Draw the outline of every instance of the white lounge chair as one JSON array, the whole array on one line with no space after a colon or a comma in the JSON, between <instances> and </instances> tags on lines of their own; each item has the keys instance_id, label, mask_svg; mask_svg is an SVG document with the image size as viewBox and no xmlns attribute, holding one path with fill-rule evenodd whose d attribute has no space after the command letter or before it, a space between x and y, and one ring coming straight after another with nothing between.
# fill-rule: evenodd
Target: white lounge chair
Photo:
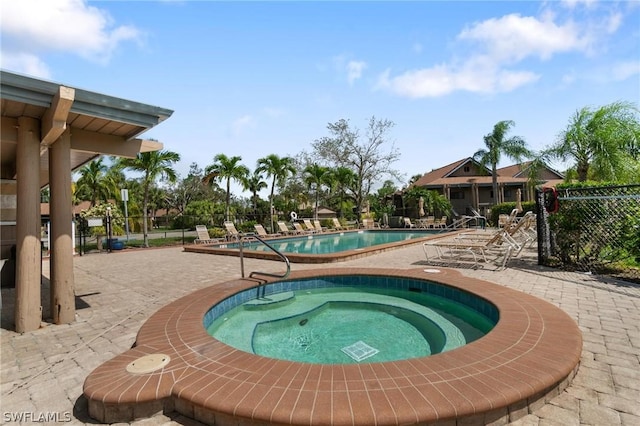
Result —
<instances>
[{"instance_id":1,"label":"white lounge chair","mask_svg":"<svg viewBox=\"0 0 640 426\"><path fill-rule=\"evenodd\" d=\"M287 226L285 222L281 221L278 221L277 224L281 234L286 235L294 235L298 233L297 231L291 229Z\"/></svg>"},{"instance_id":2,"label":"white lounge chair","mask_svg":"<svg viewBox=\"0 0 640 426\"><path fill-rule=\"evenodd\" d=\"M266 232L265 228L260 224L254 224L254 227L259 237L264 238L271 238L276 237L282 235L279 233L271 234Z\"/></svg>"},{"instance_id":3,"label":"white lounge chair","mask_svg":"<svg viewBox=\"0 0 640 426\"><path fill-rule=\"evenodd\" d=\"M217 243L221 241L219 239L211 238L208 231L207 227L204 225L197 225L196 228L197 237L194 241L195 244L208 244Z\"/></svg>"},{"instance_id":4,"label":"white lounge chair","mask_svg":"<svg viewBox=\"0 0 640 426\"><path fill-rule=\"evenodd\" d=\"M348 225L342 225L338 218L334 218L336 217L332 218L334 229L340 231L353 229L353 227Z\"/></svg>"},{"instance_id":5,"label":"white lounge chair","mask_svg":"<svg viewBox=\"0 0 640 426\"><path fill-rule=\"evenodd\" d=\"M404 217L404 227L407 228L414 228L415 226L414 222L413 224L410 218L406 217Z\"/></svg>"},{"instance_id":6,"label":"white lounge chair","mask_svg":"<svg viewBox=\"0 0 640 426\"><path fill-rule=\"evenodd\" d=\"M326 232L327 230L327 228L323 228L319 220L313 220L313 224L317 232L321 233L322 232Z\"/></svg>"},{"instance_id":7,"label":"white lounge chair","mask_svg":"<svg viewBox=\"0 0 640 426\"><path fill-rule=\"evenodd\" d=\"M310 219L303 219L304 228L312 233L321 232L316 229L316 228L312 223Z\"/></svg>"},{"instance_id":8,"label":"white lounge chair","mask_svg":"<svg viewBox=\"0 0 640 426\"><path fill-rule=\"evenodd\" d=\"M505 268L513 253L514 247L511 243L506 235L505 231L501 230L492 234L490 238L482 239L473 238L471 235L463 235L438 239L429 241L423 243L423 250L428 262L433 261L429 254L428 247L434 247L437 259L442 259L446 257L451 258L465 254L470 254L473 258L474 268L479 267L479 256L486 264L488 252L497 252L496 261L501 259L500 268Z\"/></svg>"},{"instance_id":9,"label":"white lounge chair","mask_svg":"<svg viewBox=\"0 0 640 426\"><path fill-rule=\"evenodd\" d=\"M315 233L315 230L310 230L304 229L300 223L296 222L293 223L293 224L295 231L299 234L311 234Z\"/></svg>"},{"instance_id":10,"label":"white lounge chair","mask_svg":"<svg viewBox=\"0 0 640 426\"><path fill-rule=\"evenodd\" d=\"M227 239L236 239L238 240L242 238L249 239L253 238L251 237L239 232L236 228L233 222L229 221L225 221L224 224L225 228L227 232Z\"/></svg>"}]
</instances>

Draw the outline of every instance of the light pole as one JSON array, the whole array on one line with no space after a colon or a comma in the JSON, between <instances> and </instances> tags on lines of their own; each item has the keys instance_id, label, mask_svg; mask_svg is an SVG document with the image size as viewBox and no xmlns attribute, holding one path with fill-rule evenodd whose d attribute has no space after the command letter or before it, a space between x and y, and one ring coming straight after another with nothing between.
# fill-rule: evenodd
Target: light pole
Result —
<instances>
[{"instance_id":1,"label":"light pole","mask_svg":"<svg viewBox=\"0 0 640 426\"><path fill-rule=\"evenodd\" d=\"M129 234L128 213L127 209L128 193L128 189L121 189L121 197L124 204L125 227L126 237L127 243L129 240Z\"/></svg>"},{"instance_id":2,"label":"light pole","mask_svg":"<svg viewBox=\"0 0 640 426\"><path fill-rule=\"evenodd\" d=\"M107 243L107 247L108 253L111 253L112 249L112 226L111 207L107 207L106 211Z\"/></svg>"}]
</instances>

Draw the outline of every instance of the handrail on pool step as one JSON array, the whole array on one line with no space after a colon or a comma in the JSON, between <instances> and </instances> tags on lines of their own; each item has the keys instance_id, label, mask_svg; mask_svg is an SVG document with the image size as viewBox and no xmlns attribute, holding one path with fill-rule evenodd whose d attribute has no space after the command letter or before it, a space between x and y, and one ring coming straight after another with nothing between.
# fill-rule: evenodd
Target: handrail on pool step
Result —
<instances>
[{"instance_id":1,"label":"handrail on pool step","mask_svg":"<svg viewBox=\"0 0 640 426\"><path fill-rule=\"evenodd\" d=\"M271 250L277 254L277 256L285 262L287 268L285 274L276 274L272 273L255 271L250 273L249 278L253 278L254 275L258 274L260 275L278 278L286 278L290 273L291 268L289 259L286 256L271 245L262 238L256 234L251 233L240 236L238 243L239 247L239 254L241 266L241 275L243 279L245 276L244 268L243 245L243 241L245 238L253 240L254 239L259 241L266 246Z\"/></svg>"}]
</instances>

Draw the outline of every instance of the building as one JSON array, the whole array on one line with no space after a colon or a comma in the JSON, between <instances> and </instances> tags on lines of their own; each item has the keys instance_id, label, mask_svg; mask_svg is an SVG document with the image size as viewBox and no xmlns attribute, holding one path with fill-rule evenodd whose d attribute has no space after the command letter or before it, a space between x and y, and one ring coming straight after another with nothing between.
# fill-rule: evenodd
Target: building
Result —
<instances>
[{"instance_id":1,"label":"building","mask_svg":"<svg viewBox=\"0 0 640 426\"><path fill-rule=\"evenodd\" d=\"M75 303L73 269L71 175L73 171L101 155L135 157L138 153L160 150L164 146L159 142L137 138L141 134L157 125L172 115L172 110L149 105L21 75L2 70L0 74L1 135L0 144L0 254L2 269L12 272L2 274L3 280L13 279L16 287L15 322L16 331L25 332L37 329L41 326L41 228L40 189L50 187L50 279L53 322L59 324L72 322L75 318Z\"/></svg>"},{"instance_id":2,"label":"building","mask_svg":"<svg viewBox=\"0 0 640 426\"><path fill-rule=\"evenodd\" d=\"M471 214L471 208L485 215L491 206L505 202L515 202L517 198L517 190L521 189L522 201L533 201L535 196L530 177L532 171L530 162L504 167L497 170L498 194L493 194L492 172L484 166L472 158L468 157L429 172L416 181L413 186L423 187L430 190L435 190L447 197L456 213L461 214ZM553 186L564 181L564 175L548 167L544 168L538 172L537 180L545 185Z\"/></svg>"}]
</instances>

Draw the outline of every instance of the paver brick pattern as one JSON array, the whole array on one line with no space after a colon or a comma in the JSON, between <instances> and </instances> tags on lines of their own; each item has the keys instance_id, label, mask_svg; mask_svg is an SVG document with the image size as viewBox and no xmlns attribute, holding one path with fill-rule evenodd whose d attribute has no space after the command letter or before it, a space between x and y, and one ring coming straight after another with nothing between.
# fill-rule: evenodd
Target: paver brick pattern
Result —
<instances>
[{"instance_id":1,"label":"paver brick pattern","mask_svg":"<svg viewBox=\"0 0 640 426\"><path fill-rule=\"evenodd\" d=\"M21 335L13 331L14 289L2 288L1 368L0 381L2 423L26 423L43 415L56 415L59 423L96 424L88 417L86 400L81 396L84 379L93 369L131 347L139 329L146 319L164 305L195 290L240 277L240 260L234 257L182 252L182 247L172 247L85 255L74 258L75 289L77 310L76 322L66 325L54 325L44 322L42 329ZM451 265L467 276L483 279L542 298L564 310L576 321L583 334L584 342L580 367L572 384L556 398L513 423L520 426L531 425L640 425L640 286L589 274L566 272L538 266L533 250L512 261L507 269L498 271L491 267L475 270L459 262ZM291 264L293 269L356 267L430 268L419 244L370 256L328 265ZM284 272L284 265L280 262L245 258L245 271ZM170 414L137 421L134 425L197 424L193 420ZM49 317L49 286L45 278L42 288L43 318ZM43 260L43 276L49 277L49 261Z\"/></svg>"}]
</instances>

